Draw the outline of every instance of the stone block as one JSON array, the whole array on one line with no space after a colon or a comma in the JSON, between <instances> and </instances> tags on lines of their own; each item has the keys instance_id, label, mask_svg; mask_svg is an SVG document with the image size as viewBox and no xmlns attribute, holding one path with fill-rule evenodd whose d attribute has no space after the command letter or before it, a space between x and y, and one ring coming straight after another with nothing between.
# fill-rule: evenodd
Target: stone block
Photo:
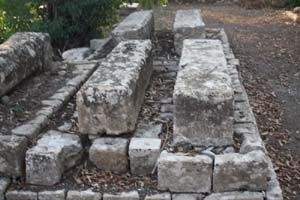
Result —
<instances>
[{"instance_id":1,"label":"stone block","mask_svg":"<svg viewBox=\"0 0 300 200\"><path fill-rule=\"evenodd\" d=\"M0 135L0 173L10 177L17 177L21 176L24 169L25 151L26 153L27 143L27 139L24 137L18 136Z\"/></svg>"},{"instance_id":2,"label":"stone block","mask_svg":"<svg viewBox=\"0 0 300 200\"><path fill-rule=\"evenodd\" d=\"M210 157L203 155L190 156L186 154L180 153L175 154L164 151L162 152L158 161L158 188L161 190L169 190L173 192L184 192L203 193L210 192L211 188L213 168L213 161Z\"/></svg>"},{"instance_id":3,"label":"stone block","mask_svg":"<svg viewBox=\"0 0 300 200\"><path fill-rule=\"evenodd\" d=\"M129 152L130 166L131 172L132 174L141 175L151 174L154 168L160 153L161 141L161 139L149 138L132 138L129 147Z\"/></svg>"},{"instance_id":4,"label":"stone block","mask_svg":"<svg viewBox=\"0 0 300 200\"><path fill-rule=\"evenodd\" d=\"M132 41L122 42L109 54L107 58L84 85L77 94L77 106L79 126L80 133L85 134L99 134L106 133L109 135L119 135L123 133L128 133L134 130L139 112L144 98L145 91L152 73L151 56L152 45L150 40L130 40Z\"/></svg>"},{"instance_id":5,"label":"stone block","mask_svg":"<svg viewBox=\"0 0 300 200\"><path fill-rule=\"evenodd\" d=\"M28 191L18 191L14 190L12 191L7 191L6 196L6 200L38 200L38 194L36 192Z\"/></svg>"},{"instance_id":6,"label":"stone block","mask_svg":"<svg viewBox=\"0 0 300 200\"><path fill-rule=\"evenodd\" d=\"M86 47L81 47L83 48L78 48L70 49L64 52L63 52L62 56L65 61L69 62L73 62L82 61L86 59L91 53L91 49Z\"/></svg>"},{"instance_id":7,"label":"stone block","mask_svg":"<svg viewBox=\"0 0 300 200\"><path fill-rule=\"evenodd\" d=\"M139 195L137 191L133 191L129 192L124 192L117 194L110 194L104 193L103 198L103 200L140 200Z\"/></svg>"},{"instance_id":8,"label":"stone block","mask_svg":"<svg viewBox=\"0 0 300 200\"><path fill-rule=\"evenodd\" d=\"M154 20L152 11L139 11L131 14L118 25L112 32L112 37L115 45L116 45L122 41L131 40L140 40L151 39L151 35L153 31L154 27Z\"/></svg>"},{"instance_id":9,"label":"stone block","mask_svg":"<svg viewBox=\"0 0 300 200\"><path fill-rule=\"evenodd\" d=\"M38 199L41 200L65 200L66 195L66 191L64 190L57 190L55 191L43 191L38 193Z\"/></svg>"},{"instance_id":10,"label":"stone block","mask_svg":"<svg viewBox=\"0 0 300 200\"><path fill-rule=\"evenodd\" d=\"M161 138L159 137L162 131L162 124L155 124L157 125L149 124L144 124L140 126L139 126L134 133L134 137L141 138Z\"/></svg>"},{"instance_id":11,"label":"stone block","mask_svg":"<svg viewBox=\"0 0 300 200\"><path fill-rule=\"evenodd\" d=\"M23 80L29 76L36 71L45 69L51 66L52 56L53 55L52 48L50 42L50 38L48 34L44 33L22 32L13 34L6 42L0 44L0 96L4 95L5 93L9 91Z\"/></svg>"},{"instance_id":12,"label":"stone block","mask_svg":"<svg viewBox=\"0 0 300 200\"><path fill-rule=\"evenodd\" d=\"M160 194L147 195L145 198L145 200L171 200L171 194L169 193L158 193Z\"/></svg>"},{"instance_id":13,"label":"stone block","mask_svg":"<svg viewBox=\"0 0 300 200\"><path fill-rule=\"evenodd\" d=\"M114 47L115 46L112 38L110 37L102 39L94 39L90 41L90 47L94 52L86 59L89 60L98 60L105 57L111 52Z\"/></svg>"},{"instance_id":14,"label":"stone block","mask_svg":"<svg viewBox=\"0 0 300 200\"><path fill-rule=\"evenodd\" d=\"M215 193L211 194L204 199L205 200L264 200L264 196L262 193L258 192L227 192L225 193Z\"/></svg>"},{"instance_id":15,"label":"stone block","mask_svg":"<svg viewBox=\"0 0 300 200\"><path fill-rule=\"evenodd\" d=\"M75 135L62 133L55 131L49 131L37 141L37 144L26 152L26 179L27 183L37 185L44 185L48 186L53 185L59 182L64 171L76 165L81 158L83 152L83 148L79 137Z\"/></svg>"},{"instance_id":16,"label":"stone block","mask_svg":"<svg viewBox=\"0 0 300 200\"><path fill-rule=\"evenodd\" d=\"M174 116L174 144L181 143L189 143L196 146L224 146L233 144L233 91L231 85L231 79L227 72L227 66L225 56L223 52L221 42L217 40L185 40L181 58L179 65L181 69L178 73L173 95L175 107Z\"/></svg>"},{"instance_id":17,"label":"stone block","mask_svg":"<svg viewBox=\"0 0 300 200\"><path fill-rule=\"evenodd\" d=\"M89 158L92 163L96 165L99 169L107 171L111 171L117 173L124 173L128 171L129 163L127 155L128 149L128 141L127 139L119 138L100 138L94 140L92 145L89 151Z\"/></svg>"},{"instance_id":18,"label":"stone block","mask_svg":"<svg viewBox=\"0 0 300 200\"><path fill-rule=\"evenodd\" d=\"M173 28L174 36L174 43L176 51L180 56L182 50L183 42L186 39L197 39L204 38L205 36L205 25L202 18L200 14L200 10L178 10L176 14L175 20Z\"/></svg>"},{"instance_id":19,"label":"stone block","mask_svg":"<svg viewBox=\"0 0 300 200\"><path fill-rule=\"evenodd\" d=\"M80 191L70 190L72 191L68 191L67 197L66 200L102 200L102 194L98 192L93 192L92 190L88 190Z\"/></svg>"},{"instance_id":20,"label":"stone block","mask_svg":"<svg viewBox=\"0 0 300 200\"><path fill-rule=\"evenodd\" d=\"M5 193L10 183L10 180L7 178L1 178L0 176L0 200L5 200Z\"/></svg>"},{"instance_id":21,"label":"stone block","mask_svg":"<svg viewBox=\"0 0 300 200\"><path fill-rule=\"evenodd\" d=\"M214 166L213 181L213 192L224 192L244 190L253 191L264 191L267 189L268 167L268 163L266 155L260 151L254 151L247 154L241 154L235 153L220 155L216 155L215 160Z\"/></svg>"},{"instance_id":22,"label":"stone block","mask_svg":"<svg viewBox=\"0 0 300 200\"><path fill-rule=\"evenodd\" d=\"M173 194L172 196L172 200L202 200L204 199L204 195L200 194L190 194L184 193L186 194Z\"/></svg>"}]
</instances>

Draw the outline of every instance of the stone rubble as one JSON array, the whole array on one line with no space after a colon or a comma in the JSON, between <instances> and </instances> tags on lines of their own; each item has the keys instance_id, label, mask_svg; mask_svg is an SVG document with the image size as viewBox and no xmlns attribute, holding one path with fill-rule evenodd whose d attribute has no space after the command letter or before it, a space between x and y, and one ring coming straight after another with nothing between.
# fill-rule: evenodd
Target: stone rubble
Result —
<instances>
[{"instance_id":1,"label":"stone rubble","mask_svg":"<svg viewBox=\"0 0 300 200\"><path fill-rule=\"evenodd\" d=\"M76 103L77 101L77 110L79 114L78 120L79 122L79 131L83 134L101 134L105 133L109 135L119 135L124 133L128 133L134 130L141 105L143 101L145 91L152 73L151 55L152 45L150 40L132 40L130 41L122 42L109 54L107 58L84 85L77 94Z\"/></svg>"},{"instance_id":2,"label":"stone rubble","mask_svg":"<svg viewBox=\"0 0 300 200\"><path fill-rule=\"evenodd\" d=\"M205 33L204 35L205 29L205 25L202 18L200 14L200 10L177 10L175 20L173 28L174 36L174 44L177 54L181 55L182 48L183 44L184 39L200 39L205 37Z\"/></svg>"},{"instance_id":3,"label":"stone rubble","mask_svg":"<svg viewBox=\"0 0 300 200\"><path fill-rule=\"evenodd\" d=\"M111 171L115 173L126 173L128 170L129 166L129 162L127 157L128 147L128 140L123 138L99 138L94 140L92 145L89 150L89 157L90 161L94 164L100 169L106 171Z\"/></svg>"},{"instance_id":4,"label":"stone rubble","mask_svg":"<svg viewBox=\"0 0 300 200\"><path fill-rule=\"evenodd\" d=\"M31 184L51 186L59 182L64 171L76 165L81 158L83 152L83 148L79 137L75 135L67 134L56 131L49 131L37 141L37 144L26 152L26 179L27 183Z\"/></svg>"}]
</instances>

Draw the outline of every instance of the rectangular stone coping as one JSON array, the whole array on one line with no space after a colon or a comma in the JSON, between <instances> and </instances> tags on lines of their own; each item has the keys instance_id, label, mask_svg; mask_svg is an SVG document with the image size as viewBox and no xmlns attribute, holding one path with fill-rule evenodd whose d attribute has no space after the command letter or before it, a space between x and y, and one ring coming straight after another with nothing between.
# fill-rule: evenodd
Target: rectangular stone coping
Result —
<instances>
[{"instance_id":1,"label":"rectangular stone coping","mask_svg":"<svg viewBox=\"0 0 300 200\"><path fill-rule=\"evenodd\" d=\"M218 40L194 39L188 39L184 41L182 54L179 66L180 66L180 70L178 73L176 82L174 90L174 97L180 95L197 99L206 102L217 103L233 99L233 92L231 80L228 70L227 62L223 50L221 42Z\"/></svg>"},{"instance_id":2,"label":"rectangular stone coping","mask_svg":"<svg viewBox=\"0 0 300 200\"><path fill-rule=\"evenodd\" d=\"M134 92L132 88L136 88L135 86L139 78L141 70L144 66L148 57L150 56L152 48L152 44L150 40L129 40L120 43L107 57L101 64L99 67L81 89L78 94L83 96L84 100L89 103L96 103L100 101L106 100L109 102L114 103L112 102L118 103L117 99L121 96L130 96Z\"/></svg>"},{"instance_id":3,"label":"rectangular stone coping","mask_svg":"<svg viewBox=\"0 0 300 200\"><path fill-rule=\"evenodd\" d=\"M200 15L201 11L196 9L191 9L193 10L178 10L176 13L175 22L173 26L174 31L175 30L183 28L190 28L203 27L205 26L205 22L204 24L201 14Z\"/></svg>"},{"instance_id":4,"label":"rectangular stone coping","mask_svg":"<svg viewBox=\"0 0 300 200\"><path fill-rule=\"evenodd\" d=\"M112 32L113 35L117 35L120 33L135 31L139 30L140 29L146 25L151 19L153 15L152 11L139 11L131 14L120 23Z\"/></svg>"}]
</instances>

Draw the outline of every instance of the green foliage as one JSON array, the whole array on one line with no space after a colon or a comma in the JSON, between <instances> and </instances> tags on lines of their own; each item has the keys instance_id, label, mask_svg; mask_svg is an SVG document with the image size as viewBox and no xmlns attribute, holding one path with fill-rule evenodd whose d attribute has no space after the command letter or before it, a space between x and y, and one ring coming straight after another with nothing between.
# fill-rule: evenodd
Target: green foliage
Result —
<instances>
[{"instance_id":1,"label":"green foliage","mask_svg":"<svg viewBox=\"0 0 300 200\"><path fill-rule=\"evenodd\" d=\"M300 6L300 0L289 0L289 4L292 6Z\"/></svg>"},{"instance_id":2,"label":"green foliage","mask_svg":"<svg viewBox=\"0 0 300 200\"><path fill-rule=\"evenodd\" d=\"M119 6L122 0L0 0L0 40L4 40L12 33L19 31L39 31L48 32L51 36L54 46L64 49L64 48L77 46L87 42L92 37L101 34L102 27L111 26L116 19L116 10Z\"/></svg>"}]
</instances>

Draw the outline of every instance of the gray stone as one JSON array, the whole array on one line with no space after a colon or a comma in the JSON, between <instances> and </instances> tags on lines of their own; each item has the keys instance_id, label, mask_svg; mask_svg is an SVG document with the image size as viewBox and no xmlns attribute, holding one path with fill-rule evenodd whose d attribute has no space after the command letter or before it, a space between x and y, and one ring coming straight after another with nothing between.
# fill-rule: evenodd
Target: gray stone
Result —
<instances>
[{"instance_id":1,"label":"gray stone","mask_svg":"<svg viewBox=\"0 0 300 200\"><path fill-rule=\"evenodd\" d=\"M202 200L204 199L204 195L200 194L172 194L172 200Z\"/></svg>"},{"instance_id":2,"label":"gray stone","mask_svg":"<svg viewBox=\"0 0 300 200\"><path fill-rule=\"evenodd\" d=\"M254 151L247 154L240 154L236 153L220 155L216 155L215 160L214 166L213 181L213 192L225 192L242 190L255 191L263 191L267 189L267 181L268 163L266 155L260 151Z\"/></svg>"},{"instance_id":3,"label":"gray stone","mask_svg":"<svg viewBox=\"0 0 300 200\"><path fill-rule=\"evenodd\" d=\"M48 191L43 191L38 193L38 199L41 200L65 200L66 195L66 191L63 189L64 190Z\"/></svg>"},{"instance_id":4,"label":"gray stone","mask_svg":"<svg viewBox=\"0 0 300 200\"><path fill-rule=\"evenodd\" d=\"M24 167L25 154L27 146L27 140L25 137L15 136L4 135L0 135L0 173L1 173L6 176L13 177L17 177L21 176L23 171Z\"/></svg>"},{"instance_id":5,"label":"gray stone","mask_svg":"<svg viewBox=\"0 0 300 200\"><path fill-rule=\"evenodd\" d=\"M26 123L28 124L24 124L15 128L11 131L13 135L22 136L24 136L28 138L28 139L32 139L36 137L40 133L41 129L41 125L39 124L34 124Z\"/></svg>"},{"instance_id":6,"label":"gray stone","mask_svg":"<svg viewBox=\"0 0 300 200\"><path fill-rule=\"evenodd\" d=\"M233 91L231 85L231 79L226 70L228 70L225 57L222 48L221 42L217 40L185 40L180 63L181 70L178 73L173 95L175 107L174 116L174 144L181 143L189 143L196 146L224 146L233 144Z\"/></svg>"},{"instance_id":7,"label":"gray stone","mask_svg":"<svg viewBox=\"0 0 300 200\"><path fill-rule=\"evenodd\" d=\"M129 152L130 166L131 172L132 174L141 175L151 174L154 168L160 153L161 141L161 139L149 138L132 138L129 147Z\"/></svg>"},{"instance_id":8,"label":"gray stone","mask_svg":"<svg viewBox=\"0 0 300 200\"><path fill-rule=\"evenodd\" d=\"M99 39L94 39L90 40L90 49L94 51L99 49L103 49L104 45L110 40L111 40L110 36L109 38Z\"/></svg>"},{"instance_id":9,"label":"gray stone","mask_svg":"<svg viewBox=\"0 0 300 200\"><path fill-rule=\"evenodd\" d=\"M124 192L117 194L110 194L104 193L103 198L103 200L140 200L139 195L137 191L133 191L129 192Z\"/></svg>"},{"instance_id":10,"label":"gray stone","mask_svg":"<svg viewBox=\"0 0 300 200\"><path fill-rule=\"evenodd\" d=\"M162 130L162 124L155 124L157 125L149 124L143 124L138 127L134 133L134 137L141 138L160 138L159 135L161 134Z\"/></svg>"},{"instance_id":11,"label":"gray stone","mask_svg":"<svg viewBox=\"0 0 300 200\"><path fill-rule=\"evenodd\" d=\"M133 41L121 42L101 64L101 65L94 73L77 94L77 110L79 114L78 120L79 122L79 131L83 134L97 134L106 133L110 135L117 135L130 132L134 130L141 105L143 101L145 91L152 73L152 66L150 62L152 45L150 40L131 40Z\"/></svg>"},{"instance_id":12,"label":"gray stone","mask_svg":"<svg viewBox=\"0 0 300 200\"><path fill-rule=\"evenodd\" d=\"M42 105L45 106L52 107L54 111L57 111L62 108L63 104L64 103L60 100L51 99L49 100L44 100L42 101Z\"/></svg>"},{"instance_id":13,"label":"gray stone","mask_svg":"<svg viewBox=\"0 0 300 200\"><path fill-rule=\"evenodd\" d=\"M10 102L10 98L7 96L3 96L2 98L1 96L1 101L0 102L5 105L8 105Z\"/></svg>"},{"instance_id":14,"label":"gray stone","mask_svg":"<svg viewBox=\"0 0 300 200\"><path fill-rule=\"evenodd\" d=\"M160 194L147 195L145 198L145 200L171 200L171 194L169 193L158 193Z\"/></svg>"},{"instance_id":15,"label":"gray stone","mask_svg":"<svg viewBox=\"0 0 300 200\"><path fill-rule=\"evenodd\" d=\"M213 165L213 161L210 157L203 155L190 156L186 154L181 153L171 154L173 153L162 152L158 161L158 188L161 190L166 190L168 189L173 192L188 192L201 193L210 192L211 188Z\"/></svg>"},{"instance_id":16,"label":"gray stone","mask_svg":"<svg viewBox=\"0 0 300 200\"><path fill-rule=\"evenodd\" d=\"M7 191L6 196L6 200L38 200L38 194L36 192L28 191L18 191L14 190L12 191Z\"/></svg>"},{"instance_id":17,"label":"gray stone","mask_svg":"<svg viewBox=\"0 0 300 200\"><path fill-rule=\"evenodd\" d=\"M65 123L57 128L59 131L66 132L70 131L70 130L72 127L72 123L64 122Z\"/></svg>"},{"instance_id":18,"label":"gray stone","mask_svg":"<svg viewBox=\"0 0 300 200\"><path fill-rule=\"evenodd\" d=\"M131 40L136 40L150 39L151 37L152 32L154 28L154 20L152 11L138 11L140 12L135 12L131 14L116 27L112 32L112 37L114 41L115 46L116 45L122 41Z\"/></svg>"},{"instance_id":19,"label":"gray stone","mask_svg":"<svg viewBox=\"0 0 300 200\"><path fill-rule=\"evenodd\" d=\"M67 134L55 131L49 131L44 135L37 141L37 145L33 147L26 152L26 181L31 184L42 185L53 185L59 182L64 171L76 165L81 158L83 152L83 148L79 137L75 135Z\"/></svg>"},{"instance_id":20,"label":"gray stone","mask_svg":"<svg viewBox=\"0 0 300 200\"><path fill-rule=\"evenodd\" d=\"M227 192L225 193L215 193L211 194L204 199L205 200L264 200L264 197L262 193L258 192Z\"/></svg>"},{"instance_id":21,"label":"gray stone","mask_svg":"<svg viewBox=\"0 0 300 200\"><path fill-rule=\"evenodd\" d=\"M109 54L114 47L115 46L114 43L113 39L110 37L102 39L94 39L90 41L90 48L95 51L86 59L89 60L98 60L107 56L107 54Z\"/></svg>"},{"instance_id":22,"label":"gray stone","mask_svg":"<svg viewBox=\"0 0 300 200\"><path fill-rule=\"evenodd\" d=\"M65 61L70 62L82 61L86 59L91 53L91 52L90 48L84 47L82 48L76 48L68 50L64 52L63 52L62 56Z\"/></svg>"},{"instance_id":23,"label":"gray stone","mask_svg":"<svg viewBox=\"0 0 300 200\"><path fill-rule=\"evenodd\" d=\"M161 108L161 112L172 112L170 113L174 112L174 105L165 104L167 105L162 105Z\"/></svg>"},{"instance_id":24,"label":"gray stone","mask_svg":"<svg viewBox=\"0 0 300 200\"><path fill-rule=\"evenodd\" d=\"M50 42L50 38L48 34L44 33L22 32L13 34L5 43L0 44L0 97L4 94L9 91L23 80L29 76L34 72L38 70L42 70L51 66L52 56L53 54Z\"/></svg>"},{"instance_id":25,"label":"gray stone","mask_svg":"<svg viewBox=\"0 0 300 200\"><path fill-rule=\"evenodd\" d=\"M102 198L102 194L98 192L94 192L91 190L79 191L71 190L72 191L68 191L67 197L66 200L101 200Z\"/></svg>"},{"instance_id":26,"label":"gray stone","mask_svg":"<svg viewBox=\"0 0 300 200\"><path fill-rule=\"evenodd\" d=\"M7 178L1 178L0 176L0 200L6 200L4 199L5 197L5 193L10 183L10 180Z\"/></svg>"},{"instance_id":27,"label":"gray stone","mask_svg":"<svg viewBox=\"0 0 300 200\"><path fill-rule=\"evenodd\" d=\"M176 14L175 20L173 28L174 36L174 43L176 51L180 56L181 53L182 47L184 39L198 39L203 38L205 37L204 33L204 29L205 25L202 18L200 14L200 10L178 10Z\"/></svg>"},{"instance_id":28,"label":"gray stone","mask_svg":"<svg viewBox=\"0 0 300 200\"><path fill-rule=\"evenodd\" d=\"M100 138L94 140L92 145L89 151L89 157L90 161L96 165L99 169L107 171L111 171L117 173L124 173L128 171L129 164L127 156L128 148L128 141L127 139L119 138Z\"/></svg>"},{"instance_id":29,"label":"gray stone","mask_svg":"<svg viewBox=\"0 0 300 200\"><path fill-rule=\"evenodd\" d=\"M270 158L268 158L268 180L269 178L267 185L266 196L266 200L283 200L283 195L278 179L277 181L277 176L275 171L274 168L274 167Z\"/></svg>"},{"instance_id":30,"label":"gray stone","mask_svg":"<svg viewBox=\"0 0 300 200\"><path fill-rule=\"evenodd\" d=\"M235 151L234 147L228 147L224 150L224 154L233 153L235 153Z\"/></svg>"}]
</instances>

